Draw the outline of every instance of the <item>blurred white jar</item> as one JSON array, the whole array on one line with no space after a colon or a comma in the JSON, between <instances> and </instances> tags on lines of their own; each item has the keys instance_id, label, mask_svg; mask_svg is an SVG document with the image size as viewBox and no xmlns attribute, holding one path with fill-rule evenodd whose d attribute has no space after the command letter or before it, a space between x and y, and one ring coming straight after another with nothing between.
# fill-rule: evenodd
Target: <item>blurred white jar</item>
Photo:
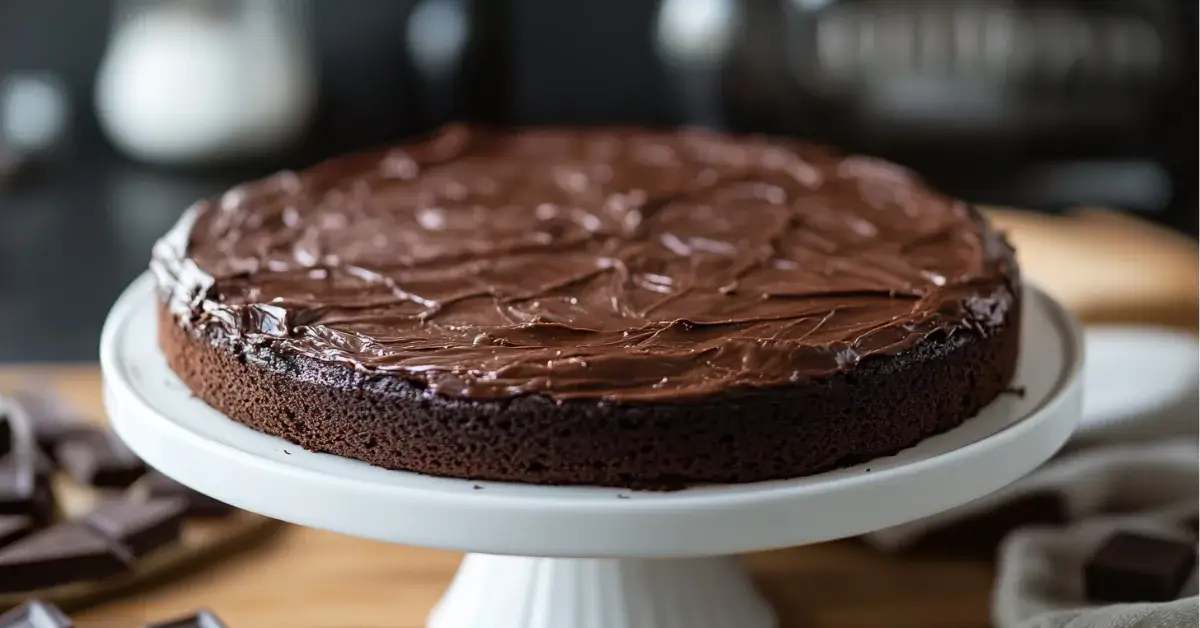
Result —
<instances>
[{"instance_id":1,"label":"blurred white jar","mask_svg":"<svg viewBox=\"0 0 1200 628\"><path fill-rule=\"evenodd\" d=\"M300 0L123 0L117 3L113 34L98 73L95 98L98 119L110 140L131 158L152 163L194 165L248 159L276 153L301 138L316 106L316 70L305 28L307 3Z\"/></svg>"}]
</instances>

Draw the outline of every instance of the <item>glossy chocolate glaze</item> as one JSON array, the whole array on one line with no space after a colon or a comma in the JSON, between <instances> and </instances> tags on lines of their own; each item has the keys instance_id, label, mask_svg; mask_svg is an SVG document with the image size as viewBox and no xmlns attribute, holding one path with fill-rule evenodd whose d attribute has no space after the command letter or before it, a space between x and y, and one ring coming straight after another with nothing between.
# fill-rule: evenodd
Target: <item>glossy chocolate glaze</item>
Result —
<instances>
[{"instance_id":1,"label":"glossy chocolate glaze","mask_svg":"<svg viewBox=\"0 0 1200 628\"><path fill-rule=\"evenodd\" d=\"M906 170L875 159L837 154L806 143L705 133L620 130L531 130L509 134L451 126L423 143L336 159L304 172L279 174L195 205L154 249L152 265L162 296L179 324L240 343L258 345L409 379L443 395L496 400L535 392L559 399L586 398L620 401L669 401L693 399L735 388L780 386L850 368L869 355L900 353L932 334L990 333L1013 305L1017 272L1009 246L969 206L931 191Z\"/></svg>"}]
</instances>

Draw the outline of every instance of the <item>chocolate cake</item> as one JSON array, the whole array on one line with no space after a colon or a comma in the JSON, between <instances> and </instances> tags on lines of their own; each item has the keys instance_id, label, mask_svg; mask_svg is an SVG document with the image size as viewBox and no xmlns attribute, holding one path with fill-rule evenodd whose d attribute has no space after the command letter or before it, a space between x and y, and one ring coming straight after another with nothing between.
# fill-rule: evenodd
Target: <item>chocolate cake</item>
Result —
<instances>
[{"instance_id":1,"label":"chocolate cake","mask_svg":"<svg viewBox=\"0 0 1200 628\"><path fill-rule=\"evenodd\" d=\"M792 140L729 136L697 131L658 132L624 129L493 131L454 126L418 143L334 159L303 172L284 172L196 204L155 247L151 264L160 296L159 342L171 367L196 395L236 421L318 452L327 452L394 469L477 480L663 488L797 477L892 454L964 422L1007 388L1018 354L1020 286L1012 249L974 208L925 187L912 173L892 164Z\"/></svg>"}]
</instances>

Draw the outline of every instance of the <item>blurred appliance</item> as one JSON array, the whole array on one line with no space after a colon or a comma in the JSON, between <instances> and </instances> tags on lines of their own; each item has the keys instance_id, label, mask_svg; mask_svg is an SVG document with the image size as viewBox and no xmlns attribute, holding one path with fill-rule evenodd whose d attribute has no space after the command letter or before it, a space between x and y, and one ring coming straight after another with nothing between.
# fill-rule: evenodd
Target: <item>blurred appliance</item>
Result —
<instances>
[{"instance_id":1,"label":"blurred appliance","mask_svg":"<svg viewBox=\"0 0 1200 628\"><path fill-rule=\"evenodd\" d=\"M1190 230L1196 230L1195 181L1197 2L1190 0L664 0L659 14L659 45L676 78L679 99L722 102L722 124L733 128L795 134L886 156L914 166L941 185L975 199L1050 209L1076 203L1102 204L1150 213L1190 203ZM720 72L719 88L710 78Z\"/></svg>"},{"instance_id":2,"label":"blurred appliance","mask_svg":"<svg viewBox=\"0 0 1200 628\"><path fill-rule=\"evenodd\" d=\"M304 133L316 99L316 72L310 52L305 18L309 10L303 0L119 0L114 4L115 21L108 49L98 69L95 98L98 119L112 142L129 156L149 163L192 164L242 160L272 155L297 143Z\"/></svg>"}]
</instances>

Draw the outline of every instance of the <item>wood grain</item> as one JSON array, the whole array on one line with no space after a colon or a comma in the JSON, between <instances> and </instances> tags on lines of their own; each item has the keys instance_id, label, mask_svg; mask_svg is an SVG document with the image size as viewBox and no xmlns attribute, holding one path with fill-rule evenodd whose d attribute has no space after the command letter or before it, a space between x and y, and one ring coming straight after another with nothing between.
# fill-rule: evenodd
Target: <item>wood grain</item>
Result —
<instances>
[{"instance_id":1,"label":"wood grain","mask_svg":"<svg viewBox=\"0 0 1200 628\"><path fill-rule=\"evenodd\" d=\"M384 544L286 525L274 540L206 571L89 610L79 616L79 628L117 628L209 606L236 628L421 628L427 613L450 580L460 556L454 553ZM967 628L987 626L991 568L986 562L960 562L885 555L851 540L752 555L745 558L756 580L781 614L783 628L852 628L886 626L893 628ZM1138 221L1103 212L1086 212L1070 218L1048 218L998 209L992 214L1016 244L1025 271L1088 321L1163 324L1195 329L1197 306L1197 259L1195 242L1162 231ZM94 365L0 368L0 391L26 383L50 385L101 421L99 373Z\"/></svg>"},{"instance_id":2,"label":"wood grain","mask_svg":"<svg viewBox=\"0 0 1200 628\"><path fill-rule=\"evenodd\" d=\"M1080 209L1066 216L1051 216L1011 210L995 209L990 212L993 221L1008 234L1015 245L1019 262L1026 276L1036 281L1085 320L1094 323L1121 324L1135 323L1164 325L1195 330L1200 306L1197 289L1200 278L1196 241L1125 214L1093 209Z\"/></svg>"}]
</instances>

